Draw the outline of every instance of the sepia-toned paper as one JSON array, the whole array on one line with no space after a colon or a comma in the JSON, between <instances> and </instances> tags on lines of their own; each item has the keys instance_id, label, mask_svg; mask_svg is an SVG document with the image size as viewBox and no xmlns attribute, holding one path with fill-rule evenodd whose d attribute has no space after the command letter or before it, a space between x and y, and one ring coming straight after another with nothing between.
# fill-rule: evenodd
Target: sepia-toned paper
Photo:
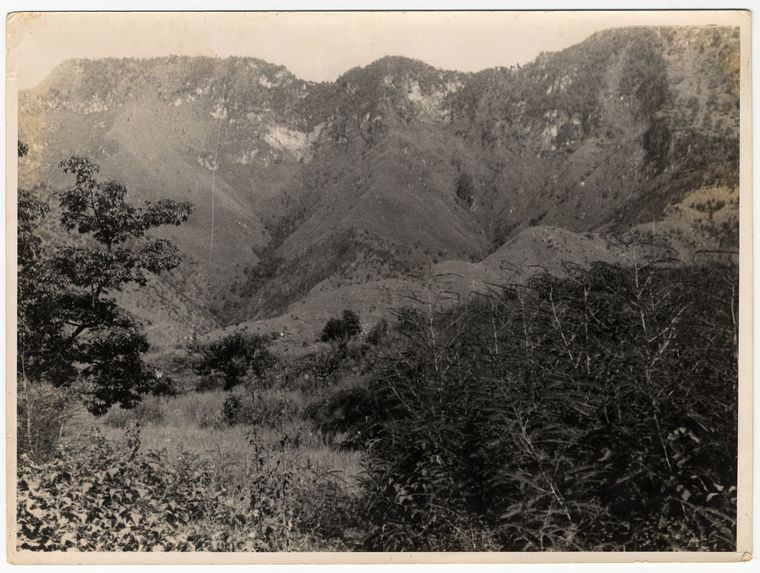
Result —
<instances>
[{"instance_id":1,"label":"sepia-toned paper","mask_svg":"<svg viewBox=\"0 0 760 573\"><path fill-rule=\"evenodd\" d=\"M751 19L749 11L680 11L580 12L347 12L157 13L12 13L7 19L6 140L6 271L7 409L6 413L7 511L6 538L9 562L19 564L259 564L463 563L658 562L685 561L703 562L746 561L752 556L752 310L752 210L751 73L750 51ZM297 76L302 77L292 63L304 54L311 54L303 69L325 60L324 69L314 70L315 77L334 79L352 66L368 64L392 48L398 54L420 59L439 68L475 71L492 66L485 58L489 41L493 51L508 49L516 39L506 32L514 31L521 41L552 35L558 39L556 50L577 43L595 31L611 27L660 25L739 26L741 47L740 237L739 442L737 530L736 553L280 553L269 554L193 553L51 553L16 551L16 439L15 345L16 341L16 184L17 94L41 81L58 62L70 57L144 57L169 55L252 56L283 65ZM436 51L451 50L450 33L457 32L457 57L435 59ZM467 70L468 41L479 59ZM336 42L344 54L326 48L325 42Z\"/></svg>"}]
</instances>

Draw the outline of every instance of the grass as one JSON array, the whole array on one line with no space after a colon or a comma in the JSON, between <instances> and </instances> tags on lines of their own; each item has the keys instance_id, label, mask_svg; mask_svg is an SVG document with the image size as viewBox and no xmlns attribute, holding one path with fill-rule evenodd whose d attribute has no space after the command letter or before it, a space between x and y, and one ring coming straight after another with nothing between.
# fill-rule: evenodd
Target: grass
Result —
<instances>
[{"instance_id":1,"label":"grass","mask_svg":"<svg viewBox=\"0 0 760 573\"><path fill-rule=\"evenodd\" d=\"M300 418L287 422L280 428L266 426L226 425L222 416L223 405L230 393L218 390L202 393L193 393L170 397L147 396L138 407L130 411L115 407L104 418L96 418L84 412L79 415L77 424L80 428L89 426L96 427L110 441L123 442L128 427L137 420L141 425L141 446L148 449L163 450L173 460L191 454L210 459L234 482L244 483L250 475L260 452L264 451L287 467L303 466L335 475L352 492L357 486L357 479L361 472L361 454L357 452L340 451L325 442L309 422ZM304 410L309 398L304 392L271 389L260 392L264 399L275 397L290 401L300 413Z\"/></svg>"},{"instance_id":2,"label":"grass","mask_svg":"<svg viewBox=\"0 0 760 573\"><path fill-rule=\"evenodd\" d=\"M24 528L18 543L27 548L95 550L134 550L291 551L343 551L359 548L361 541L360 512L356 511L361 494L362 453L340 450L324 439L303 412L314 397L300 390L271 389L254 392L253 406L264 403L263 411L269 416L268 404L288 403L293 415L284 420L277 415L258 424L230 423L223 414L226 402L232 395L246 396L246 389L238 387L228 392L220 390L167 397L148 396L132 411L116 407L98 419L79 406L71 410L55 456L37 465L23 457L23 486L20 491L19 522ZM112 505L108 498L140 494L132 503L133 522L122 524L123 504ZM58 510L62 503L78 514L98 515L91 527ZM63 468L70 477L58 484L53 477ZM28 483L38 484L38 475L45 485L30 489Z\"/></svg>"}]
</instances>

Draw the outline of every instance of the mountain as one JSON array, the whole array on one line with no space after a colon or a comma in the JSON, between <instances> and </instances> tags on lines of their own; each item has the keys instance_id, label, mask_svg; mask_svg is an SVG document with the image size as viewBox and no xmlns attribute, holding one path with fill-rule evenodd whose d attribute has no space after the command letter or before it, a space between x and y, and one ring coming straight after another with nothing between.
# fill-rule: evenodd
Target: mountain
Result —
<instances>
[{"instance_id":1,"label":"mountain","mask_svg":"<svg viewBox=\"0 0 760 573\"><path fill-rule=\"evenodd\" d=\"M168 345L194 333L243 322L262 329L299 331L290 342L309 343L322 321L343 308L355 307L373 320L404 301L406 294L429 292L431 282L460 298L498 281L526 280L538 268L560 273L564 264L630 260L641 242L668 244L683 258L705 250L735 249L738 239L738 157L739 153L738 28L623 28L601 32L561 52L543 54L526 66L468 73L440 70L409 58L389 57L348 71L332 83L305 82L278 66L254 59L169 57L144 60L78 60L63 62L40 86L19 95L19 134L31 147L20 166L20 185L64 185L58 163L72 154L86 155L100 164L102 176L122 180L137 199L168 197L192 201L197 209L187 225L165 231L186 256L182 267L150 284L151 297L127 294L124 301L150 326L153 340Z\"/></svg>"}]
</instances>

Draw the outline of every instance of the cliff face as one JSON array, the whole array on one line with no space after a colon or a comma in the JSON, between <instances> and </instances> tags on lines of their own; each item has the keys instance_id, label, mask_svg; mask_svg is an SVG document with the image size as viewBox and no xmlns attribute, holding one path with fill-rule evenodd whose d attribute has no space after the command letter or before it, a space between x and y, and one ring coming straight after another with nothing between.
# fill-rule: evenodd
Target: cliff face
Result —
<instances>
[{"instance_id":1,"label":"cliff face","mask_svg":"<svg viewBox=\"0 0 760 573\"><path fill-rule=\"evenodd\" d=\"M166 232L182 248L186 263L154 288L164 308L205 317L197 327L281 313L292 305L331 291L346 297L346 287L394 281L407 286L422 266L452 261L475 263L507 248L545 236L528 228L541 226L572 244L572 236L624 237L657 219L674 234L691 234L697 217L684 217L684 209L699 212L693 193L722 189L721 224L711 241L729 245L738 231L734 221L738 180L738 28L630 28L602 32L562 52L541 55L536 61L517 69L498 68L472 74L440 70L407 58L389 57L345 73L336 82L318 84L297 79L284 68L251 58L220 59L173 57L144 60L68 61L38 87L20 95L20 138L31 146L19 169L22 187L44 182L54 188L63 181L57 162L76 153L100 163L103 176L121 179L136 198L165 196L192 201L197 209L189 224ZM583 263L590 250L569 249Z\"/></svg>"}]
</instances>

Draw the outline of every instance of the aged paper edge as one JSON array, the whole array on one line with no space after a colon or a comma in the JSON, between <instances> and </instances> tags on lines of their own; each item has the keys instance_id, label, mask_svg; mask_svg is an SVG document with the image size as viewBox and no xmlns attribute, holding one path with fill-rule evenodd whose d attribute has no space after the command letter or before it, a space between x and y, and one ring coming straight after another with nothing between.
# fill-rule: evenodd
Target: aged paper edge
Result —
<instances>
[{"instance_id":1,"label":"aged paper edge","mask_svg":"<svg viewBox=\"0 0 760 573\"><path fill-rule=\"evenodd\" d=\"M739 423L738 449L737 552L612 552L494 553L490 552L402 553L327 552L321 553L221 553L202 552L182 553L105 553L32 552L16 550L16 390L15 386L16 326L16 236L17 158L15 143L18 133L18 87L15 72L20 55L10 41L14 33L18 34L26 18L54 17L56 12L21 12L9 14L6 25L7 54L6 85L6 366L6 541L8 563L23 565L129 564L133 565L286 564L378 564L597 563L643 563L698 562L710 563L748 561L752 558L753 370L753 351L752 149L751 14L750 10L702 10L696 11L625 10L603 12L613 18L637 18L631 25L730 25L740 27L741 63L740 96L740 174L739 385L738 409ZM330 13L336 18L341 18L341 11ZM583 11L573 10L574 15L582 17ZM161 12L164 17L173 13Z\"/></svg>"}]
</instances>

